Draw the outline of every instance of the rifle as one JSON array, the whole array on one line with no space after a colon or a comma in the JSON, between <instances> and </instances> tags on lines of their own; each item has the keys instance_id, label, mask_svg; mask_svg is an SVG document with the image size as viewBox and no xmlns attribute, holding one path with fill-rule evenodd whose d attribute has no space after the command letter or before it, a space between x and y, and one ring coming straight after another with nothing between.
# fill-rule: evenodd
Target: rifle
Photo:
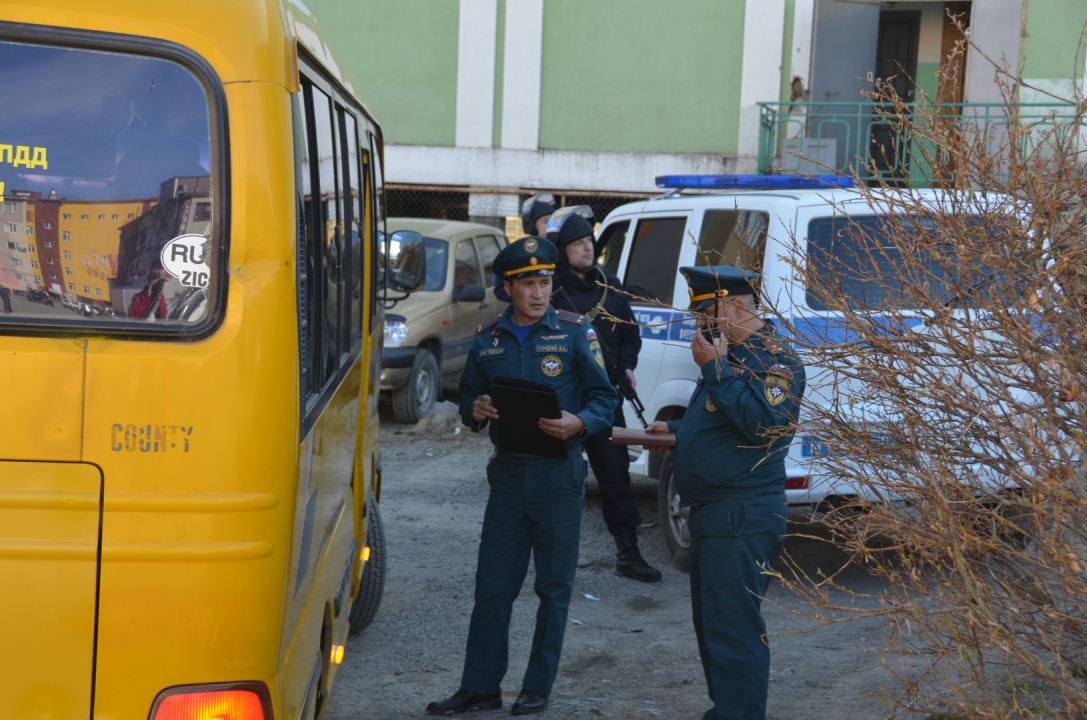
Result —
<instances>
[{"instance_id":1,"label":"rifle","mask_svg":"<svg viewBox=\"0 0 1087 720\"><path fill-rule=\"evenodd\" d=\"M605 368L609 381L618 388L621 395L632 407L643 427L647 428L648 424L644 417L645 408L625 371L619 364L605 340L598 334L597 339L600 345ZM560 294L571 311L581 315L567 294L564 288L560 288L554 298ZM591 322L597 313L591 313L589 317ZM603 299L597 307L602 307Z\"/></svg>"}]
</instances>

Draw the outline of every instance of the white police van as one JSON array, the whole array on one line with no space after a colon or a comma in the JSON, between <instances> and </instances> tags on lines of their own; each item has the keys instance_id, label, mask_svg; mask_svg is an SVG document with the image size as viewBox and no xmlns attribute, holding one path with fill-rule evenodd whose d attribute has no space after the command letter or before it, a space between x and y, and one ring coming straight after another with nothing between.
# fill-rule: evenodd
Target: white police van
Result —
<instances>
[{"instance_id":1,"label":"white police van","mask_svg":"<svg viewBox=\"0 0 1087 720\"><path fill-rule=\"evenodd\" d=\"M688 347L696 328L688 313L660 307L687 308L689 299L686 283L677 270L683 266L730 264L762 272L762 303L787 309L793 329L800 334L834 332L832 315L807 293L788 258L796 247L803 254L813 246L828 249L833 237L839 245L847 235L839 232L847 221L876 229L881 217L845 179L780 176L667 176L656 179L658 186L672 190L659 198L620 206L604 219L598 237L604 266L622 280L630 298L644 340L635 374L647 421L675 419L683 415L700 371ZM820 444L813 432L795 436L786 463L786 494L789 505L816 506L850 500L858 495L857 488L834 486L813 471L813 456L820 456ZM632 472L658 479L660 518L666 539L679 564L684 566L689 545L685 510L681 509L671 474L671 454L632 449ZM805 403L815 402L828 379L809 368ZM941 204L941 191L912 190L912 197ZM810 258L818 264L828 253L814 253ZM628 424L637 420L629 407L625 410ZM800 267L807 267L805 257L796 258ZM811 266L815 272L833 270Z\"/></svg>"}]
</instances>

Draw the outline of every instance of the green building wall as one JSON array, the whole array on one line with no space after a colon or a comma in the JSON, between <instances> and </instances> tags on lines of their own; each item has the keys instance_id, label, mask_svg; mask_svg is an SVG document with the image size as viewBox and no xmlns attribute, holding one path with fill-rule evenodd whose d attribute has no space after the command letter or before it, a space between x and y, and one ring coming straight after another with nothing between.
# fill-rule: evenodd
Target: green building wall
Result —
<instances>
[{"instance_id":1,"label":"green building wall","mask_svg":"<svg viewBox=\"0 0 1087 720\"><path fill-rule=\"evenodd\" d=\"M362 83L368 105L382 126L386 142L452 146L455 140L459 5L455 0L308 0L308 5L337 49L350 64Z\"/></svg>"},{"instance_id":2,"label":"green building wall","mask_svg":"<svg viewBox=\"0 0 1087 720\"><path fill-rule=\"evenodd\" d=\"M576 0L547 0L544 7L543 54L541 75L540 148L624 152L697 153L732 154L736 152L743 45L744 3L734 0L688 0L664 5L658 0L624 0L620 3Z\"/></svg>"},{"instance_id":3,"label":"green building wall","mask_svg":"<svg viewBox=\"0 0 1087 720\"><path fill-rule=\"evenodd\" d=\"M1024 4L1024 30L1021 47L1020 70L1022 77L1054 80L1082 79L1084 71L1084 48L1080 46L1084 39L1082 34L1087 23L1087 0L1031 0Z\"/></svg>"}]
</instances>

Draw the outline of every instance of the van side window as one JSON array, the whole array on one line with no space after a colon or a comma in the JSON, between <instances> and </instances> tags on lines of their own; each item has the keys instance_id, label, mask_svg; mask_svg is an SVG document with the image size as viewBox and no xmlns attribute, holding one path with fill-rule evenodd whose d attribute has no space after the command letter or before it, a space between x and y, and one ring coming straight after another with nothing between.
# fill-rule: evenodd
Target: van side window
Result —
<instances>
[{"instance_id":1,"label":"van side window","mask_svg":"<svg viewBox=\"0 0 1087 720\"><path fill-rule=\"evenodd\" d=\"M598 262L609 272L614 275L618 274L619 264L629 228L630 221L622 221L613 223L606 228L600 236L597 242L598 247L602 247L602 251Z\"/></svg>"},{"instance_id":2,"label":"van side window","mask_svg":"<svg viewBox=\"0 0 1087 720\"><path fill-rule=\"evenodd\" d=\"M496 237L492 235L484 235L476 238L476 242L479 250L483 265L483 273L484 287L490 287L492 284L492 269L493 261L500 251L502 247Z\"/></svg>"},{"instance_id":3,"label":"van side window","mask_svg":"<svg viewBox=\"0 0 1087 720\"><path fill-rule=\"evenodd\" d=\"M642 298L668 305L672 302L679 261L687 219L683 217L643 219L637 224L624 280L625 289L633 295L631 301L636 304Z\"/></svg>"},{"instance_id":4,"label":"van side window","mask_svg":"<svg viewBox=\"0 0 1087 720\"><path fill-rule=\"evenodd\" d=\"M769 217L767 213L758 211L706 210L698 242L698 251L695 262L695 266L728 265L760 273L763 261Z\"/></svg>"}]
</instances>

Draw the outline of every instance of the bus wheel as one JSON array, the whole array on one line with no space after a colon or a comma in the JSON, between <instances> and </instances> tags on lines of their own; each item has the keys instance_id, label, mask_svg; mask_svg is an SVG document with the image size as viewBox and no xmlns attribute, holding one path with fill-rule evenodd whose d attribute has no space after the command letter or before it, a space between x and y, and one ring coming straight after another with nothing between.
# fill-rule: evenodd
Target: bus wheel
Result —
<instances>
[{"instance_id":1,"label":"bus wheel","mask_svg":"<svg viewBox=\"0 0 1087 720\"><path fill-rule=\"evenodd\" d=\"M386 570L386 551L384 531L379 508L376 502L371 499L369 506L369 521L367 529L366 543L370 550L370 556L364 567L359 589L351 608L349 616L349 635L355 635L371 624L379 608L383 594Z\"/></svg>"},{"instance_id":2,"label":"bus wheel","mask_svg":"<svg viewBox=\"0 0 1087 720\"><path fill-rule=\"evenodd\" d=\"M434 407L440 388L441 378L437 362L433 354L422 348L417 348L412 368L407 380L402 387L392 392L392 404L395 417L398 422L416 423Z\"/></svg>"},{"instance_id":3,"label":"bus wheel","mask_svg":"<svg viewBox=\"0 0 1087 720\"><path fill-rule=\"evenodd\" d=\"M672 470L673 462L673 450L668 450L662 461L658 487L658 505L660 522L668 548L677 567L685 571L689 569L690 536L687 523L689 508L680 508L680 500L676 487Z\"/></svg>"}]
</instances>

